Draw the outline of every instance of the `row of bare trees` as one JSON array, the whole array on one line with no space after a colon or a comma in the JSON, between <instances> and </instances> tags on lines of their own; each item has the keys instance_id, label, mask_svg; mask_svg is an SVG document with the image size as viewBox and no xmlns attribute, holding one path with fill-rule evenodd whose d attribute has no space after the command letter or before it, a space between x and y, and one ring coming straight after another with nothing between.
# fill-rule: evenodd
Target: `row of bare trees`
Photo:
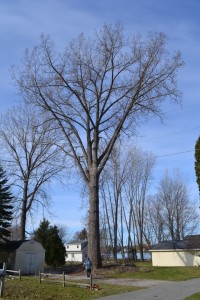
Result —
<instances>
[{"instance_id":1,"label":"row of bare trees","mask_svg":"<svg viewBox=\"0 0 200 300\"><path fill-rule=\"evenodd\" d=\"M100 186L101 200L101 215L102 243L105 254L111 251L114 259L117 259L117 254L120 248L123 257L125 257L124 249L126 249L126 255L136 258L136 245L142 260L145 249L149 248L154 244L163 240L172 239L183 239L186 235L191 234L197 229L199 216L194 202L190 199L188 186L186 184L184 179L178 171L170 177L166 171L163 177L154 189L154 193L152 196L153 170L155 160L152 154L135 147L129 148L120 146L112 152L111 157L103 173Z\"/></svg>"},{"instance_id":2,"label":"row of bare trees","mask_svg":"<svg viewBox=\"0 0 200 300\"><path fill-rule=\"evenodd\" d=\"M104 248L103 252L111 248L113 257L117 260L117 254L120 246L123 256L125 247L128 254L135 256L136 244L140 252L141 259L143 259L144 246L148 247L157 242L168 239L180 239L194 232L198 225L198 215L194 204L190 200L188 188L184 180L178 172L171 178L166 171L157 188L157 192L153 196L149 188L153 185L153 171L155 160L153 155L136 147L124 145L121 141L113 150L106 166L103 170L99 186L100 194L100 206L101 228ZM15 193L15 218L20 220L16 228L17 239L24 239L26 235L26 223L28 216L33 214L39 202L44 209L48 208L48 203L47 185L62 173L66 164L66 158L62 155L60 139L51 128L51 123L44 120L44 116L40 115L31 105L25 105L14 108L1 117L0 135L1 143L1 154L4 158L4 162Z\"/></svg>"}]
</instances>

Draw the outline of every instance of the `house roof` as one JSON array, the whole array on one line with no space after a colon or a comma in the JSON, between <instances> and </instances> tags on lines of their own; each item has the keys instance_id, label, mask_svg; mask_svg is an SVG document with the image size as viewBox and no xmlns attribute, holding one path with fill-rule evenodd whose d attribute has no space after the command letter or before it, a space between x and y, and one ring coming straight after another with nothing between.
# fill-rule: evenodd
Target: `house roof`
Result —
<instances>
[{"instance_id":1,"label":"house roof","mask_svg":"<svg viewBox=\"0 0 200 300\"><path fill-rule=\"evenodd\" d=\"M192 243L194 247L195 246L200 247L200 235L189 235L185 237L185 240L190 242L188 243Z\"/></svg>"},{"instance_id":2,"label":"house roof","mask_svg":"<svg viewBox=\"0 0 200 300\"><path fill-rule=\"evenodd\" d=\"M88 241L86 240L72 240L74 241L70 241L69 243L66 243L71 245L74 244L81 244L88 243Z\"/></svg>"},{"instance_id":3,"label":"house roof","mask_svg":"<svg viewBox=\"0 0 200 300\"><path fill-rule=\"evenodd\" d=\"M88 241L86 240L76 240L72 241L68 243L64 246L66 246L66 252L69 253L82 253L84 249L87 249ZM70 246L74 246L72 245L80 245L80 247L76 249L71 250L70 247Z\"/></svg>"},{"instance_id":4,"label":"house roof","mask_svg":"<svg viewBox=\"0 0 200 300\"><path fill-rule=\"evenodd\" d=\"M151 250L185 250L200 249L200 235L195 235L197 236L189 236L184 239L185 240L180 240L164 241L157 244L153 246Z\"/></svg>"}]
</instances>

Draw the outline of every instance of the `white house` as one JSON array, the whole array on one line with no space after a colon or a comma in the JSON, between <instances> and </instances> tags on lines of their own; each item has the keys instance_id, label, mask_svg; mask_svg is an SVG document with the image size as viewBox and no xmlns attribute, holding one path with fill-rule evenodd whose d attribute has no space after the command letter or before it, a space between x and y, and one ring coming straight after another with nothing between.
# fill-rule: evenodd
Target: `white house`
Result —
<instances>
[{"instance_id":1,"label":"white house","mask_svg":"<svg viewBox=\"0 0 200 300\"><path fill-rule=\"evenodd\" d=\"M65 261L68 262L83 262L85 259L88 249L88 242L85 240L75 240L71 242L70 242L65 245L66 251L66 257Z\"/></svg>"},{"instance_id":2,"label":"white house","mask_svg":"<svg viewBox=\"0 0 200 300\"><path fill-rule=\"evenodd\" d=\"M38 242L33 240L22 240L18 241L11 241L4 244L1 244L0 251L0 262L1 264L6 263L7 269L15 270L19 270L20 269L22 274L35 274L39 272L39 271L43 272L44 270L45 251L41 243Z\"/></svg>"},{"instance_id":3,"label":"white house","mask_svg":"<svg viewBox=\"0 0 200 300\"><path fill-rule=\"evenodd\" d=\"M183 240L163 241L152 247L150 251L152 255L152 265L155 266L164 266L168 267L181 266L200 266L200 235L192 235L187 237Z\"/></svg>"}]
</instances>

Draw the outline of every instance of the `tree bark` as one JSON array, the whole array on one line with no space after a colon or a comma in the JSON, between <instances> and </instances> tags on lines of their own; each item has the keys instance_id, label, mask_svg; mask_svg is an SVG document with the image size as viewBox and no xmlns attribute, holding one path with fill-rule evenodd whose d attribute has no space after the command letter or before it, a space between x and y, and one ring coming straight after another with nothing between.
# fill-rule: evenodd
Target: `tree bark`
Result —
<instances>
[{"instance_id":1,"label":"tree bark","mask_svg":"<svg viewBox=\"0 0 200 300\"><path fill-rule=\"evenodd\" d=\"M27 204L27 197L28 187L28 183L25 179L24 181L23 196L21 212L21 216L20 229L20 238L21 240L25 240L26 236L25 238L26 221L27 207L26 208Z\"/></svg>"},{"instance_id":2,"label":"tree bark","mask_svg":"<svg viewBox=\"0 0 200 300\"><path fill-rule=\"evenodd\" d=\"M96 168L92 168L94 169L90 172L89 193L90 208L89 215L89 231L88 248L88 252L89 256L92 261L94 267L98 268L102 266L101 260L100 245L99 221L99 177L96 171Z\"/></svg>"}]
</instances>

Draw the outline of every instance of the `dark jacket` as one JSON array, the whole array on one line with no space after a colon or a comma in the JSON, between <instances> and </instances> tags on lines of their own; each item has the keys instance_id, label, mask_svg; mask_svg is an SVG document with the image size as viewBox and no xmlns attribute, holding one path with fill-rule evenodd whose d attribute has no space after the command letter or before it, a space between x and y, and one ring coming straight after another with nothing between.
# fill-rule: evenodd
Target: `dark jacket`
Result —
<instances>
[{"instance_id":1,"label":"dark jacket","mask_svg":"<svg viewBox=\"0 0 200 300\"><path fill-rule=\"evenodd\" d=\"M92 263L90 259L88 258L87 258L84 263L85 269L91 269L92 265Z\"/></svg>"}]
</instances>

